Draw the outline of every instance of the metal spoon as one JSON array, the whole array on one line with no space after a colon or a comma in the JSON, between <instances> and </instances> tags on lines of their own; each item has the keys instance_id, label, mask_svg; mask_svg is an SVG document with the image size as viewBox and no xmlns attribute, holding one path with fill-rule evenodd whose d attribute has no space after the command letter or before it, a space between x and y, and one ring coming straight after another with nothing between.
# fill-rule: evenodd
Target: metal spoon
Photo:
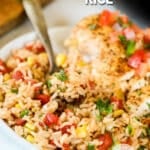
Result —
<instances>
[{"instance_id":1,"label":"metal spoon","mask_svg":"<svg viewBox=\"0 0 150 150\"><path fill-rule=\"evenodd\" d=\"M54 52L53 51L50 39L49 38L48 32L44 16L42 10L42 9L38 1L36 0L23 0L23 4L25 11L31 22L37 34L45 48L46 52L47 52L50 65L49 69L50 73L54 72L55 68Z\"/></svg>"}]
</instances>

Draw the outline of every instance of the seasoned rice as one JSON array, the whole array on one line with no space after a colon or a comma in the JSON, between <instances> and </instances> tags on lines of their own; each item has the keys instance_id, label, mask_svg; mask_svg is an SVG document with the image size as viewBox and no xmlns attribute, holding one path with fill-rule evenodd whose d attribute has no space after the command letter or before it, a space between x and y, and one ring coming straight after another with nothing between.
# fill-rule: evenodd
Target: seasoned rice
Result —
<instances>
[{"instance_id":1,"label":"seasoned rice","mask_svg":"<svg viewBox=\"0 0 150 150\"><path fill-rule=\"evenodd\" d=\"M150 35L148 38L144 30L140 29L125 16L115 12L105 10L100 14L90 16L80 21L74 28L72 32L65 42L67 54L60 54L56 59L59 63L59 71L49 75L48 68L48 58L43 46L39 41L34 41L30 43L26 43L24 47L13 51L6 61L0 60L0 118L4 120L17 134L36 146L41 150L53 150L57 149L68 150L105 150L114 149L118 145L122 145L123 148L127 147L136 150L150 150L150 80L149 76L150 70L150 61L149 48L145 48L144 44L150 44ZM134 56L136 55L141 62L135 67ZM142 55L144 52L144 59L137 55L139 50L142 50ZM131 44L129 49L129 43Z\"/></svg>"}]
</instances>

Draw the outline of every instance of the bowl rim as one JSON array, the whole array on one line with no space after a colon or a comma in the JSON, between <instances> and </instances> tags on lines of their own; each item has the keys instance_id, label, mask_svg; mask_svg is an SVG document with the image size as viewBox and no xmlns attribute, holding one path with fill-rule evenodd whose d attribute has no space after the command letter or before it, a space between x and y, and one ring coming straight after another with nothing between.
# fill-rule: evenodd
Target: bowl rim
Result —
<instances>
[{"instance_id":1,"label":"bowl rim","mask_svg":"<svg viewBox=\"0 0 150 150\"><path fill-rule=\"evenodd\" d=\"M2 145L1 148L7 150L37 150L37 149L36 145L32 144L28 142L23 138L16 134L2 119L0 119L0 139L4 140ZM19 36L13 40L12 40L5 45L0 49L0 59L5 60L6 60L9 55L13 50L21 48L25 43L32 41L36 39L37 39L36 33L34 32L29 32L20 36ZM65 35L65 31L66 32L69 34L72 28L72 26L57 26L59 27L48 28L48 31L49 35L56 35L55 39L56 38L60 35L60 39L58 40L64 40L63 36L67 37L67 35ZM52 42L52 45L55 44L53 40ZM54 46L55 48L55 45Z\"/></svg>"}]
</instances>

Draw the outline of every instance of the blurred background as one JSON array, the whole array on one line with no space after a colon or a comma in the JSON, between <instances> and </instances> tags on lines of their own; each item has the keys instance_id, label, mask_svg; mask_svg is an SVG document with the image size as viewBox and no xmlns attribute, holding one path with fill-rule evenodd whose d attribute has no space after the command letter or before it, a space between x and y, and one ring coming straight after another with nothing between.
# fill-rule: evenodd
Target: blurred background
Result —
<instances>
[{"instance_id":1,"label":"blurred background","mask_svg":"<svg viewBox=\"0 0 150 150\"><path fill-rule=\"evenodd\" d=\"M62 26L69 25L75 25L81 18L90 14L98 13L99 12L104 9L119 10L123 13L125 13L134 21L139 25L142 27L147 27L150 25L149 18L149 10L150 6L148 5L147 1L137 0L114 0L114 5L112 6L102 5L104 6L96 5L98 6L93 5L91 6L85 5L85 0L39 0L41 4L43 7L44 14L47 22L48 27ZM6 43L23 34L29 32L33 30L32 26L26 16L20 0L0 0L0 47L4 46Z\"/></svg>"}]
</instances>

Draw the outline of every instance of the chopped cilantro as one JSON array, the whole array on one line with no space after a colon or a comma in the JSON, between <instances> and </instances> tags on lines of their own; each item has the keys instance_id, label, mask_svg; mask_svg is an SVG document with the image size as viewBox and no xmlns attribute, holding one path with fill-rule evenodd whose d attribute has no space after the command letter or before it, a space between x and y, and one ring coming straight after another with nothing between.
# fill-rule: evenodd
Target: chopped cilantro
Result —
<instances>
[{"instance_id":1,"label":"chopped cilantro","mask_svg":"<svg viewBox=\"0 0 150 150\"><path fill-rule=\"evenodd\" d=\"M140 90L137 91L138 96L141 96L142 95L142 91Z\"/></svg>"},{"instance_id":2,"label":"chopped cilantro","mask_svg":"<svg viewBox=\"0 0 150 150\"><path fill-rule=\"evenodd\" d=\"M64 81L68 80L68 78L65 72L63 71L65 70L59 70L61 71L55 74L56 78L64 82Z\"/></svg>"},{"instance_id":3,"label":"chopped cilantro","mask_svg":"<svg viewBox=\"0 0 150 150\"><path fill-rule=\"evenodd\" d=\"M44 113L39 114L38 118L39 117L40 119L43 115L43 114Z\"/></svg>"},{"instance_id":4,"label":"chopped cilantro","mask_svg":"<svg viewBox=\"0 0 150 150\"><path fill-rule=\"evenodd\" d=\"M66 87L58 87L58 90L61 92L65 92L66 91Z\"/></svg>"},{"instance_id":5,"label":"chopped cilantro","mask_svg":"<svg viewBox=\"0 0 150 150\"><path fill-rule=\"evenodd\" d=\"M131 135L133 130L132 126L129 124L127 127L127 131L129 135Z\"/></svg>"},{"instance_id":6,"label":"chopped cilantro","mask_svg":"<svg viewBox=\"0 0 150 150\"><path fill-rule=\"evenodd\" d=\"M150 137L150 127L148 127L147 129L146 127L146 132L148 137Z\"/></svg>"},{"instance_id":7,"label":"chopped cilantro","mask_svg":"<svg viewBox=\"0 0 150 150\"><path fill-rule=\"evenodd\" d=\"M136 45L135 41L131 40L130 39L127 43L126 54L127 56L131 56L135 51L135 45Z\"/></svg>"},{"instance_id":8,"label":"chopped cilantro","mask_svg":"<svg viewBox=\"0 0 150 150\"><path fill-rule=\"evenodd\" d=\"M150 109L150 103L147 103L148 108Z\"/></svg>"},{"instance_id":9,"label":"chopped cilantro","mask_svg":"<svg viewBox=\"0 0 150 150\"><path fill-rule=\"evenodd\" d=\"M126 47L127 43L127 40L125 36L123 35L119 35L119 39L122 44Z\"/></svg>"},{"instance_id":10,"label":"chopped cilantro","mask_svg":"<svg viewBox=\"0 0 150 150\"><path fill-rule=\"evenodd\" d=\"M87 150L95 150L95 146L92 144L88 144Z\"/></svg>"},{"instance_id":11,"label":"chopped cilantro","mask_svg":"<svg viewBox=\"0 0 150 150\"><path fill-rule=\"evenodd\" d=\"M23 110L20 114L20 117L23 118L23 117L28 115L29 114L29 110L27 109Z\"/></svg>"},{"instance_id":12,"label":"chopped cilantro","mask_svg":"<svg viewBox=\"0 0 150 150\"><path fill-rule=\"evenodd\" d=\"M137 149L140 150L145 150L145 146L142 146L142 145Z\"/></svg>"},{"instance_id":13,"label":"chopped cilantro","mask_svg":"<svg viewBox=\"0 0 150 150\"><path fill-rule=\"evenodd\" d=\"M127 40L125 36L124 35L120 35L119 38L120 41L124 46L126 50L126 54L127 56L131 56L135 51L135 48L136 42L132 40Z\"/></svg>"},{"instance_id":14,"label":"chopped cilantro","mask_svg":"<svg viewBox=\"0 0 150 150\"><path fill-rule=\"evenodd\" d=\"M97 24L90 24L89 27L90 30L95 30L97 28Z\"/></svg>"},{"instance_id":15,"label":"chopped cilantro","mask_svg":"<svg viewBox=\"0 0 150 150\"><path fill-rule=\"evenodd\" d=\"M48 89L51 88L52 85L50 80L47 80L46 83L45 83Z\"/></svg>"},{"instance_id":16,"label":"chopped cilantro","mask_svg":"<svg viewBox=\"0 0 150 150\"><path fill-rule=\"evenodd\" d=\"M12 88L11 91L13 93L18 94L18 89L16 88Z\"/></svg>"},{"instance_id":17,"label":"chopped cilantro","mask_svg":"<svg viewBox=\"0 0 150 150\"><path fill-rule=\"evenodd\" d=\"M110 100L105 100L99 99L96 103L96 107L99 111L99 116L104 115L106 115L112 113L113 108L109 101Z\"/></svg>"}]
</instances>

